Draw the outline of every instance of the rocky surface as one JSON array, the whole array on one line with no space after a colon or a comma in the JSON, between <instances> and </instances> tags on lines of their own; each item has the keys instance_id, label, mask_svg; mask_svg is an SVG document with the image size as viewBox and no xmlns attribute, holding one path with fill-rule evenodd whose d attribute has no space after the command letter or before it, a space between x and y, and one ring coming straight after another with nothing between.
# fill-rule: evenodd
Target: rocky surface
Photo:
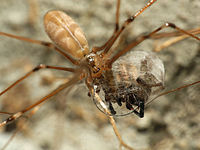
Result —
<instances>
[{"instance_id":1,"label":"rocky surface","mask_svg":"<svg viewBox=\"0 0 200 150\"><path fill-rule=\"evenodd\" d=\"M70 94L66 95L66 91L61 93L45 104L41 108L27 123L24 123L26 119L22 119L12 126L25 124L21 130L7 148L8 150L21 149L31 150L42 149L65 149L74 150L78 149L89 150L93 149L97 150L104 149L106 150L117 149L119 144L104 114L98 111L92 101L87 95L87 89L80 84L73 87ZM141 119L134 115L117 118L117 124L124 139L127 143L136 149L196 150L200 148L200 103L199 99L200 95L200 87L197 85L159 98L148 107L145 112L145 117ZM115 0L76 0L72 1L68 0L31 0L1 0L0 11L0 31L14 34L40 40L49 41L49 40L43 28L43 17L46 12L50 10L62 10L72 17L82 28L88 40L90 47L102 45L107 40L114 30L115 10ZM24 42L1 36L0 41L0 90L2 90L25 73L35 66L41 63L59 66L72 66L67 60L55 52L44 47ZM147 33L167 22L171 22L184 29L190 29L197 28L200 23L200 4L198 0L172 0L164 1L158 0L152 7L139 16L124 35L124 44L133 41L136 37L142 33ZM158 54L164 62L166 70L166 90L172 89L199 80L200 72L200 46L199 41L189 38L167 48ZM26 107L52 90L61 83L63 78L71 74L45 70L34 75L6 94L0 97L0 110L14 112ZM122 0L120 23L128 16L143 7L146 2L145 0ZM13 132L12 127L0 128L0 146L4 145ZM154 50L154 40L147 40L134 49ZM37 10L31 18L28 15ZM174 31L171 29L167 29L164 32ZM1 115L2 120L7 115Z\"/></svg>"}]
</instances>

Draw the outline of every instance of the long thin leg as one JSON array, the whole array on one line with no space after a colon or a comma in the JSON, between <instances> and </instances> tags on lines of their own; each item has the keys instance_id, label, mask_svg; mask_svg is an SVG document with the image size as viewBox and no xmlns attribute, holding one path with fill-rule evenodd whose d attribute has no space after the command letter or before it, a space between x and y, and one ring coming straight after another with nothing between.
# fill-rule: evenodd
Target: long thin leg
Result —
<instances>
[{"instance_id":1,"label":"long thin leg","mask_svg":"<svg viewBox=\"0 0 200 150\"><path fill-rule=\"evenodd\" d=\"M117 4L116 13L116 18L115 27L115 31L116 33L119 29L119 22L120 8L120 0L117 0Z\"/></svg>"},{"instance_id":2,"label":"long thin leg","mask_svg":"<svg viewBox=\"0 0 200 150\"><path fill-rule=\"evenodd\" d=\"M174 24L172 23L165 23L165 24L158 28L152 32L144 36L142 36L138 37L135 41L129 44L126 48L119 52L115 55L114 56L110 61L109 59L108 66L111 66L113 62L115 62L118 58L126 53L134 47L141 43L142 42L147 39L149 39L158 32L165 28L168 28L169 27L174 29L185 34L198 40L199 42L200 40L200 38L199 38L196 36L186 31L181 29Z\"/></svg>"},{"instance_id":3,"label":"long thin leg","mask_svg":"<svg viewBox=\"0 0 200 150\"><path fill-rule=\"evenodd\" d=\"M115 29L112 35L105 44L99 47L93 47L92 51L95 52L101 51L101 50L105 49L110 42L112 40L119 29L119 16L120 4L120 0L117 0L116 16L115 23Z\"/></svg>"},{"instance_id":4,"label":"long thin leg","mask_svg":"<svg viewBox=\"0 0 200 150\"><path fill-rule=\"evenodd\" d=\"M183 35L181 36L175 37L166 41L161 44L155 46L154 50L155 52L159 52L164 49L174 44L187 38L191 36L187 35Z\"/></svg>"},{"instance_id":5,"label":"long thin leg","mask_svg":"<svg viewBox=\"0 0 200 150\"><path fill-rule=\"evenodd\" d=\"M157 1L155 0L149 0L147 4L142 8L136 12L133 16L129 17L123 24L121 28L117 31L112 39L108 44L103 53L103 55L107 53L110 49L114 43L118 38L120 35L128 25L134 21L135 19L136 18L149 7L154 3Z\"/></svg>"},{"instance_id":6,"label":"long thin leg","mask_svg":"<svg viewBox=\"0 0 200 150\"><path fill-rule=\"evenodd\" d=\"M176 37L182 36L185 35L181 32L175 31L176 32L172 32L158 33L156 34L151 37L153 39L159 39L163 38ZM194 35L200 34L200 27L197 27L197 28L189 30L184 30Z\"/></svg>"},{"instance_id":7,"label":"long thin leg","mask_svg":"<svg viewBox=\"0 0 200 150\"><path fill-rule=\"evenodd\" d=\"M80 82L80 75L82 72L82 70L77 70L76 74L67 82L63 84L49 94L44 97L43 98L39 100L35 103L24 109L16 113L15 113L9 117L4 121L0 123L0 127L1 127L7 124L12 121L17 119L23 115L25 113L38 106L44 102L48 101L50 98L58 93L63 90L78 82L79 80Z\"/></svg>"},{"instance_id":8,"label":"long thin leg","mask_svg":"<svg viewBox=\"0 0 200 150\"><path fill-rule=\"evenodd\" d=\"M8 146L10 143L14 138L17 134L17 133L21 131L26 124L29 118L30 118L38 111L41 106L42 105L40 105L36 107L31 111L30 112L28 115L27 114L25 119L27 120L23 120L23 121L22 125L17 128L9 139L3 146L4 147L0 148L1 150L5 150Z\"/></svg>"},{"instance_id":9,"label":"long thin leg","mask_svg":"<svg viewBox=\"0 0 200 150\"><path fill-rule=\"evenodd\" d=\"M90 91L91 93L97 101L102 107L104 109L104 113L109 115L107 115L107 116L112 126L115 133L115 134L120 142L120 150L123 146L124 147L130 150L134 150L134 149L125 143L122 138L119 132L114 119L112 115L111 117L111 113L106 106L105 103L104 103L96 92L94 92L94 90L90 88Z\"/></svg>"},{"instance_id":10,"label":"long thin leg","mask_svg":"<svg viewBox=\"0 0 200 150\"><path fill-rule=\"evenodd\" d=\"M31 43L32 43L45 46L51 48L52 48L61 54L71 62L76 65L79 65L79 62L78 61L74 59L70 56L58 48L53 44L52 43L38 40L35 40L28 38L20 36L17 36L15 35L2 32L0 32L0 35L5 36L19 40L24 41Z\"/></svg>"},{"instance_id":11,"label":"long thin leg","mask_svg":"<svg viewBox=\"0 0 200 150\"><path fill-rule=\"evenodd\" d=\"M66 106L67 107L65 102L67 101L63 101L62 97L61 99L58 99L56 106L58 110L55 112L59 114L56 115L58 116L56 122L59 122L59 124L56 124L57 127L56 128L55 132L54 130L54 134L53 138L56 140L54 140L54 144L52 146L52 150L57 150L61 149L62 145L62 144L64 137L63 138L65 131L62 129L64 129L64 125L65 115L62 115L66 113L64 112L67 112ZM65 91L65 96L69 94L75 85L73 85ZM57 126L57 125L59 125L59 127Z\"/></svg>"},{"instance_id":12,"label":"long thin leg","mask_svg":"<svg viewBox=\"0 0 200 150\"><path fill-rule=\"evenodd\" d=\"M26 127L28 119L30 119L39 109L44 103L43 103L35 107L34 108L34 109L29 112L28 115L27 115L23 118L21 118L26 120L20 120L20 123L22 125L17 127L17 128L12 135L8 140L3 146L4 147L0 148L0 150L5 150L7 147L12 141L17 134L18 133L24 128L25 125ZM65 94L67 95L71 90L73 88L68 88L68 89ZM61 112L58 113L61 113L63 114L64 109L62 109ZM5 113L11 115L13 114L10 113ZM56 140L58 141L59 140L60 143L60 140L59 139ZM59 148L55 148L53 149L57 149ZM61 103L60 106L61 104L63 108L63 106ZM22 121L24 122L21 123L21 121Z\"/></svg>"},{"instance_id":13,"label":"long thin leg","mask_svg":"<svg viewBox=\"0 0 200 150\"><path fill-rule=\"evenodd\" d=\"M154 49L155 52L159 52L165 48L166 48L176 43L189 37L188 35L181 35L183 36L176 37L166 41L161 44L157 44Z\"/></svg>"},{"instance_id":14,"label":"long thin leg","mask_svg":"<svg viewBox=\"0 0 200 150\"><path fill-rule=\"evenodd\" d=\"M176 32L178 31L174 32L160 33L159 33L152 36L151 38L154 39L167 38L172 37L174 38L164 41L166 42L161 43L161 44L156 41L155 42L154 50L155 52L159 52L164 49L172 45L189 37L191 36L187 35L186 35L180 32ZM200 34L200 27L190 30L185 30L188 32L194 35Z\"/></svg>"},{"instance_id":15,"label":"long thin leg","mask_svg":"<svg viewBox=\"0 0 200 150\"><path fill-rule=\"evenodd\" d=\"M28 16L29 14L29 19L28 23L34 27L34 25L36 24L38 17L38 12L39 12L38 8L39 10L38 5L39 5L37 0L28 0L29 6L29 12Z\"/></svg>"},{"instance_id":16,"label":"long thin leg","mask_svg":"<svg viewBox=\"0 0 200 150\"><path fill-rule=\"evenodd\" d=\"M74 72L76 71L72 68L59 67L44 65L45 64L41 64L37 66L25 75L16 81L4 90L1 92L0 91L0 96L7 92L7 91L22 81L28 77L33 73L38 71L42 69L51 69L60 70L72 72Z\"/></svg>"},{"instance_id":17,"label":"long thin leg","mask_svg":"<svg viewBox=\"0 0 200 150\"><path fill-rule=\"evenodd\" d=\"M164 92L160 94L148 101L145 105L146 106L150 104L151 102L164 95L166 95L172 93L176 91L178 91L184 88L185 88L198 84L200 84L200 81L198 81L188 84L182 86L169 91Z\"/></svg>"}]
</instances>

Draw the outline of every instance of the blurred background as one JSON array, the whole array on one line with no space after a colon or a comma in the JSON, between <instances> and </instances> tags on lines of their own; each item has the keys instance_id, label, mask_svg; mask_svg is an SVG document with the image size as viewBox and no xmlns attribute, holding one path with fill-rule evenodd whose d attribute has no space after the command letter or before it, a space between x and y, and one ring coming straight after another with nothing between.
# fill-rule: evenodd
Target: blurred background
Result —
<instances>
[{"instance_id":1,"label":"blurred background","mask_svg":"<svg viewBox=\"0 0 200 150\"><path fill-rule=\"evenodd\" d=\"M66 90L55 96L49 101L43 105L35 115L29 119L23 118L14 123L0 129L0 149L7 142L17 128L21 127L20 131L6 149L10 150L20 149L31 150L50 150L54 149L81 150L101 149L110 150L118 149L119 143L105 115L100 112L93 103L92 99L87 96L88 91L84 84L79 83L73 87L68 95ZM145 111L145 116L142 120L133 114L128 116L116 118L119 130L125 142L136 149L196 150L200 149L200 103L199 99L200 95L200 86L198 85L161 97L152 103ZM1 0L0 11L0 31L44 41L50 41L43 28L43 16L50 10L61 10L65 12L77 22L85 33L89 43L90 47L103 45L114 31L116 2L115 0L76 0L72 1L68 0ZM1 36L0 39L0 92L35 66L41 63L57 66L73 66L65 58L52 50L45 47ZM200 4L198 0L175 0L162 1L160 0L138 17L127 29L123 35L122 48L133 40L139 35L143 33L147 33L167 22L171 22L184 29L188 30L197 28L200 24ZM166 73L165 91L173 89L182 85L191 83L199 80L200 74L200 45L198 41L192 38L188 38L169 47L158 53L159 57L164 61ZM33 75L11 90L0 97L0 111L14 112L18 111L33 103L54 89L66 79L70 77L71 73L66 73L55 71L43 70ZM148 0L122 0L120 12L120 23L145 5ZM141 50L154 50L156 45L162 41L165 41L171 38L164 38L155 40L147 40L133 49ZM1 120L5 119L7 115L0 115ZM172 29L166 29L162 32L172 32Z\"/></svg>"}]
</instances>

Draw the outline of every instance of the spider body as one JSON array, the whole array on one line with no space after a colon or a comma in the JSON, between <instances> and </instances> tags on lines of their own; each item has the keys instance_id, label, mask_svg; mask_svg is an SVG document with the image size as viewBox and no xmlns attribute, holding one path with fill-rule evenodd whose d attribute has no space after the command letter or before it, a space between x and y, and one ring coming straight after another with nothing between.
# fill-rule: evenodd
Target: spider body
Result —
<instances>
[{"instance_id":1,"label":"spider body","mask_svg":"<svg viewBox=\"0 0 200 150\"><path fill-rule=\"evenodd\" d=\"M164 88L164 66L161 60L157 56L150 52L146 51L134 51L134 48L145 40L152 38L157 35L158 32L166 28L171 28L186 36L190 36L199 41L200 39L191 32L189 31L183 30L172 23L166 22L159 27L147 34L138 36L135 40L128 44L124 49L118 50L113 46L130 23L132 22L157 0L149 0L146 5L124 21L120 26L119 21L119 16L120 0L117 0L117 4L115 24L115 29L111 37L102 45L98 47L93 47L90 52L88 43L82 30L81 29L70 16L61 11L51 11L47 12L44 18L44 22L45 30L53 43L22 37L0 31L0 35L9 37L35 44L43 45L60 53L75 66L74 68L66 67L48 66L50 65L41 64L37 66L13 83L0 93L0 96L4 94L9 90L37 71L44 69L48 69L72 72L73 76L69 78L54 90L31 105L15 113L5 112L0 112L2 114L10 116L8 118L0 123L0 128L10 122L18 119L26 114L29 118L37 112L40 107L52 97L65 89L69 91L75 84L82 80L84 80L95 103L100 110L106 114L114 130L115 134L120 142L120 150L123 147L132 150L133 148L126 144L122 139L116 126L115 121L112 115L126 115L134 112L137 115L142 118L144 115L144 107L153 100L159 97L199 83L200 81L194 82L190 84L182 86L173 90L162 93L157 96L153 99L149 100L150 96Z\"/></svg>"}]
</instances>

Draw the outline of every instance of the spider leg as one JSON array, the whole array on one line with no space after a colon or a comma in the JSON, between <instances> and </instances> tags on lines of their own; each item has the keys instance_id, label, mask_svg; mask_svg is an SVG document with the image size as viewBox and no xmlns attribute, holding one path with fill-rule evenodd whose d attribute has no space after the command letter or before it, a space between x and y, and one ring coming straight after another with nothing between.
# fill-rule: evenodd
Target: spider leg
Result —
<instances>
[{"instance_id":1,"label":"spider leg","mask_svg":"<svg viewBox=\"0 0 200 150\"><path fill-rule=\"evenodd\" d=\"M115 33L114 33L113 37L109 42L107 45L107 46L103 52L102 55L107 54L105 53L109 53L108 52L112 46L121 34L130 23L131 23L141 14L149 7L154 3L157 1L155 0L149 0L148 2L144 7L137 11L134 15L130 16L127 20L125 20L120 29Z\"/></svg>"},{"instance_id":2,"label":"spider leg","mask_svg":"<svg viewBox=\"0 0 200 150\"><path fill-rule=\"evenodd\" d=\"M25 79L35 72L36 72L42 69L49 69L60 70L72 72L76 71L72 68L59 67L44 65L46 64L41 64L39 65L34 68L29 72L19 79L12 84L4 90L1 92L0 91L0 96L7 92L8 90L12 88Z\"/></svg>"},{"instance_id":3,"label":"spider leg","mask_svg":"<svg viewBox=\"0 0 200 150\"><path fill-rule=\"evenodd\" d=\"M15 113L2 122L0 123L0 127L1 127L9 123L10 122L15 120L21 117L27 112L35 108L41 104L42 104L47 101L53 96L65 89L73 85L79 81L80 81L80 76L81 70L78 70L74 76L67 82L66 82L58 87L58 88L53 91L49 94L45 96L41 99L39 100L35 103L22 110Z\"/></svg>"},{"instance_id":4,"label":"spider leg","mask_svg":"<svg viewBox=\"0 0 200 150\"><path fill-rule=\"evenodd\" d=\"M120 4L120 0L117 0L117 5L116 14L115 25L115 29L111 37L109 38L105 44L99 47L95 47L91 50L94 52L97 52L102 50L108 46L111 41L112 40L119 29L119 16Z\"/></svg>"},{"instance_id":5,"label":"spider leg","mask_svg":"<svg viewBox=\"0 0 200 150\"><path fill-rule=\"evenodd\" d=\"M76 65L80 64L78 63L80 62L76 60L69 55L67 54L63 51L58 48L53 44L50 42L43 41L37 40L32 39L24 37L11 34L9 34L4 32L0 32L0 35L3 36L9 37L12 38L19 40L24 41L31 43L45 46L49 48L54 48L52 49L58 52L66 58L72 63Z\"/></svg>"},{"instance_id":6,"label":"spider leg","mask_svg":"<svg viewBox=\"0 0 200 150\"><path fill-rule=\"evenodd\" d=\"M112 59L107 62L108 64L106 65L111 66L113 62L115 62L118 58L126 53L136 46L142 42L147 39L149 39L158 32L164 29L165 28L169 28L169 27L178 31L184 34L196 39L196 40L200 41L200 38L194 35L193 34L186 31L176 26L175 24L171 23L166 23L164 24L152 32L148 34L143 36L138 36L140 37L136 38L136 40L131 43L124 49L120 51L116 54L115 54Z\"/></svg>"},{"instance_id":7,"label":"spider leg","mask_svg":"<svg viewBox=\"0 0 200 150\"><path fill-rule=\"evenodd\" d=\"M21 126L20 126L16 129L12 135L8 140L3 146L1 149L1 150L5 150L9 145L17 134L18 133L22 130L27 123L28 119L32 117L39 109L41 106L42 105L38 105L38 106L34 108L34 109L30 111L28 115L26 116L25 121L24 119L22 124L21 122Z\"/></svg>"}]
</instances>

